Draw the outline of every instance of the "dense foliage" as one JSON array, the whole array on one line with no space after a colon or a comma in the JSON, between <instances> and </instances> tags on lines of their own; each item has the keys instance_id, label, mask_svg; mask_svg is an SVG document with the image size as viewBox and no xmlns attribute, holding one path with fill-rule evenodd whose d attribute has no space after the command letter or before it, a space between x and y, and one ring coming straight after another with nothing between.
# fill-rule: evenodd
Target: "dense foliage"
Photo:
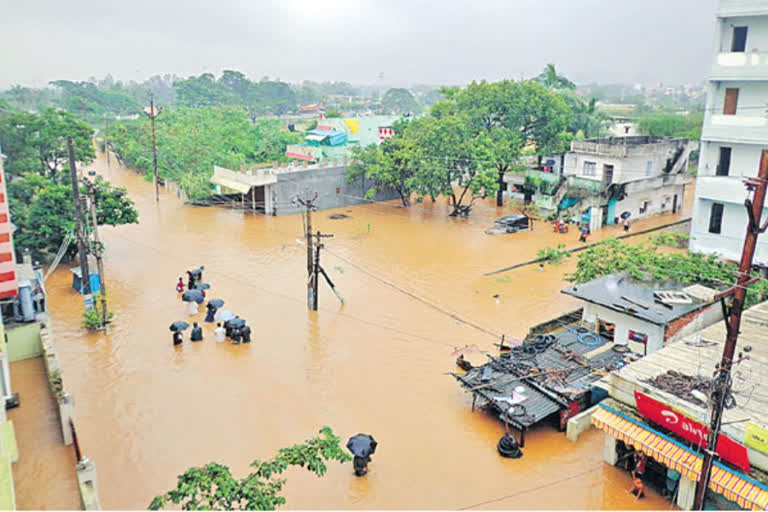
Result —
<instances>
[{"instance_id":1,"label":"dense foliage","mask_svg":"<svg viewBox=\"0 0 768 512\"><path fill-rule=\"evenodd\" d=\"M419 104L411 93L411 92L403 88L394 88L388 90L384 95L381 102L382 106L385 110L397 113L405 113L416 112L419 108Z\"/></svg>"},{"instance_id":2,"label":"dense foliage","mask_svg":"<svg viewBox=\"0 0 768 512\"><path fill-rule=\"evenodd\" d=\"M638 122L638 128L641 133L653 136L667 136L684 137L693 140L698 140L701 136L701 129L703 121L703 113L699 112L683 116L674 114L654 114L642 117Z\"/></svg>"},{"instance_id":3,"label":"dense foliage","mask_svg":"<svg viewBox=\"0 0 768 512\"><path fill-rule=\"evenodd\" d=\"M4 167L9 179L20 176L28 172L37 172L56 181L66 180L69 174L65 172L63 178L59 178L60 170L68 159L66 136L72 136L76 161L89 164L96 156L91 141L93 131L92 127L70 113L49 108L39 114L23 111L12 112L0 119L0 146L8 159Z\"/></svg>"},{"instance_id":4,"label":"dense foliage","mask_svg":"<svg viewBox=\"0 0 768 512\"><path fill-rule=\"evenodd\" d=\"M75 228L75 219L71 185L58 184L48 178L33 173L29 173L8 183L7 187L12 220L15 226L14 241L17 249L28 249L38 257L43 253L55 253L63 241L67 233ZM113 186L98 176L95 190L97 221L99 225L109 225L113 226L138 222L138 213L125 189ZM76 251L76 247L73 243L69 248L67 256L72 257ZM81 194L87 197L87 190L81 186ZM90 223L90 216L85 216L85 220Z\"/></svg>"},{"instance_id":5,"label":"dense foliage","mask_svg":"<svg viewBox=\"0 0 768 512\"><path fill-rule=\"evenodd\" d=\"M320 431L320 435L312 438L301 444L279 450L278 455L267 461L255 460L251 465L254 469L251 473L240 479L234 478L228 467L213 462L201 467L192 467L179 477L176 488L154 498L149 506L150 510L166 509L169 504L180 505L183 510L273 510L279 506L284 505L286 501L280 494L285 483L285 479L274 477L281 474L290 466L301 466L320 477L327 471L326 461L346 462L352 458L340 447L340 440L329 427L323 427Z\"/></svg>"},{"instance_id":6,"label":"dense foliage","mask_svg":"<svg viewBox=\"0 0 768 512\"><path fill-rule=\"evenodd\" d=\"M197 199L210 195L210 180L214 165L239 170L242 164L285 160L284 154L286 145L300 141L299 135L288 131L275 119L262 119L253 124L245 111L236 107L217 108L213 107L199 108L174 107L165 109L156 121L156 130L158 153L158 172L160 177L177 182L190 198ZM150 121L144 117L134 121L123 121L111 128L110 139L119 158L126 164L143 171L150 177L152 170L152 146Z\"/></svg>"},{"instance_id":7,"label":"dense foliage","mask_svg":"<svg viewBox=\"0 0 768 512\"><path fill-rule=\"evenodd\" d=\"M576 271L566 275L566 280L577 283L583 283L611 273L624 272L637 279L650 279L668 281L676 281L686 284L698 283L717 288L729 287L736 282L738 266L719 259L714 255L707 255L688 251L671 253L660 250L661 245L669 243L669 236L650 240L648 244L631 245L614 238L609 239L582 251L579 255ZM768 281L760 280L748 289L746 306L759 302L759 297L768 294Z\"/></svg>"}]
</instances>

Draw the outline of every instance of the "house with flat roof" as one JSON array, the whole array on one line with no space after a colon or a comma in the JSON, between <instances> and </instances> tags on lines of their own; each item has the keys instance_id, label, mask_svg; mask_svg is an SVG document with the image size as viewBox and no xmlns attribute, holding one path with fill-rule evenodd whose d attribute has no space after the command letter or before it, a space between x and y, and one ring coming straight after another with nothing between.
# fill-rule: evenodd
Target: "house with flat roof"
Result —
<instances>
[{"instance_id":1,"label":"house with flat roof","mask_svg":"<svg viewBox=\"0 0 768 512\"><path fill-rule=\"evenodd\" d=\"M584 301L582 322L597 332L612 339L615 344L624 345L637 354L646 355L662 349L665 345L694 331L710 325L723 318L722 310L715 299L717 291L701 285L690 286L679 283L636 279L625 272L603 276L591 281L564 288L561 292Z\"/></svg>"}]
</instances>

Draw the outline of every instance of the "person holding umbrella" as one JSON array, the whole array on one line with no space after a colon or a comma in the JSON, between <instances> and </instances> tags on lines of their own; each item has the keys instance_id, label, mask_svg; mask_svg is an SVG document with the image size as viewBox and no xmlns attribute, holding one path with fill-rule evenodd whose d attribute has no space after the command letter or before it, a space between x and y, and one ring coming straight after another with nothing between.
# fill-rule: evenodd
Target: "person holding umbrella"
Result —
<instances>
[{"instance_id":1,"label":"person holding umbrella","mask_svg":"<svg viewBox=\"0 0 768 512\"><path fill-rule=\"evenodd\" d=\"M623 229L626 232L630 231L629 230L629 218L632 214L628 211L626 211L621 214Z\"/></svg>"},{"instance_id":2,"label":"person holding umbrella","mask_svg":"<svg viewBox=\"0 0 768 512\"><path fill-rule=\"evenodd\" d=\"M356 476L364 476L368 471L368 465L371 461L371 455L375 453L376 448L378 444L372 436L360 433L350 438L346 446L349 451L353 454L353 466Z\"/></svg>"},{"instance_id":3,"label":"person holding umbrella","mask_svg":"<svg viewBox=\"0 0 768 512\"><path fill-rule=\"evenodd\" d=\"M219 322L217 325L216 329L214 329L214 334L217 342L224 342L225 340L226 332L221 323Z\"/></svg>"},{"instance_id":4,"label":"person holding umbrella","mask_svg":"<svg viewBox=\"0 0 768 512\"><path fill-rule=\"evenodd\" d=\"M170 329L173 334L173 345L176 346L180 345L183 341L182 331L189 327L189 323L182 321L176 321L170 325Z\"/></svg>"},{"instance_id":5,"label":"person holding umbrella","mask_svg":"<svg viewBox=\"0 0 768 512\"><path fill-rule=\"evenodd\" d=\"M200 290L190 289L182 294L182 301L189 303L187 312L190 316L195 315L198 311L198 305L204 301L204 298Z\"/></svg>"},{"instance_id":6,"label":"person holding umbrella","mask_svg":"<svg viewBox=\"0 0 768 512\"><path fill-rule=\"evenodd\" d=\"M579 232L580 230L580 236L579 241L584 243L587 241L587 237L589 234L589 227L585 224L580 227Z\"/></svg>"},{"instance_id":7,"label":"person holding umbrella","mask_svg":"<svg viewBox=\"0 0 768 512\"><path fill-rule=\"evenodd\" d=\"M210 299L206 307L207 308L207 312L204 322L214 322L216 311L224 305L224 301L220 299Z\"/></svg>"}]
</instances>

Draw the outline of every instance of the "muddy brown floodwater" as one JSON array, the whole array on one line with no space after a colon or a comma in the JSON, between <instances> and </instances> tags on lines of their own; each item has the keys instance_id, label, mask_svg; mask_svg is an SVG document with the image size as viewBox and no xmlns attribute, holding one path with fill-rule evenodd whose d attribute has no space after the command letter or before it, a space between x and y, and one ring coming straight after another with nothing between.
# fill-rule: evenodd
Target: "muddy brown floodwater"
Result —
<instances>
[{"instance_id":1,"label":"muddy brown floodwater","mask_svg":"<svg viewBox=\"0 0 768 512\"><path fill-rule=\"evenodd\" d=\"M313 226L336 237L327 240L322 262L348 303L343 308L323 282L320 289L320 312L306 311L306 248L295 241L303 233L300 216L268 217L217 208L190 207L166 192L156 206L151 185L127 168L107 168L102 157L91 166L114 183L128 188L140 211L140 225L101 229L106 246L105 264L110 303L116 315L110 335L87 334L81 329L82 299L71 289L70 265L62 265L47 283L52 323L67 385L77 400L78 433L86 455L97 462L102 507L106 509L143 509L155 495L174 487L177 475L189 467L215 461L230 465L235 475L243 475L252 459L270 457L278 448L304 440L326 424L344 438L359 432L372 433L381 444L367 477L355 479L351 466L333 465L322 479L296 468L288 471L285 492L288 509L453 509L466 507L496 509L668 509L669 504L654 494L637 503L629 493L629 476L601 463L602 435L590 430L575 444L547 425L529 433L522 460L499 458L495 446L504 429L499 421L481 412L470 412L470 400L444 372L455 371L453 348L471 343L490 351L497 340L487 332L523 336L531 325L577 307L575 300L560 294L563 272L573 268L576 258L558 267L529 267L486 278L483 273L534 257L538 248L563 242L575 247L578 233L553 234L549 226L539 222L533 232L491 237L483 232L497 216L511 212L485 203L478 205L469 219L448 218L446 204L429 202L405 210L383 203L316 212ZM205 341L173 349L168 325L187 316L173 288L179 276L203 263L205 281L210 283L209 297L219 297L254 328L251 345L215 344L210 324L206 324ZM671 215L635 223L636 230L680 218ZM406 295L383 280L425 299L436 308ZM341 211L352 218L332 221L328 216ZM473 321L477 328L457 321L451 314ZM45 453L25 453L24 457L44 457ZM593 239L617 232L612 227Z\"/></svg>"}]
</instances>

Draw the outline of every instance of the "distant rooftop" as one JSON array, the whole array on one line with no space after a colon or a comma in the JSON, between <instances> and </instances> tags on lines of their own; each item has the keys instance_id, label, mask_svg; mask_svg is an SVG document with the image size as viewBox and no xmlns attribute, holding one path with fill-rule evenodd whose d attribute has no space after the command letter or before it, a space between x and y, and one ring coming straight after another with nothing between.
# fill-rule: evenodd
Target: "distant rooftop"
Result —
<instances>
[{"instance_id":1,"label":"distant rooftop","mask_svg":"<svg viewBox=\"0 0 768 512\"><path fill-rule=\"evenodd\" d=\"M674 282L646 280L638 280L625 273L618 273L605 276L580 284L563 289L562 293L659 325L666 325L676 319L714 303L712 298L717 291L700 285L689 286ZM691 302L685 303L669 303L665 306L657 301L654 292L683 292Z\"/></svg>"},{"instance_id":2,"label":"distant rooftop","mask_svg":"<svg viewBox=\"0 0 768 512\"><path fill-rule=\"evenodd\" d=\"M668 137L642 136L628 136L624 137L613 137L588 139L578 142L583 142L604 145L638 145L671 142L686 141L688 139Z\"/></svg>"}]
</instances>

